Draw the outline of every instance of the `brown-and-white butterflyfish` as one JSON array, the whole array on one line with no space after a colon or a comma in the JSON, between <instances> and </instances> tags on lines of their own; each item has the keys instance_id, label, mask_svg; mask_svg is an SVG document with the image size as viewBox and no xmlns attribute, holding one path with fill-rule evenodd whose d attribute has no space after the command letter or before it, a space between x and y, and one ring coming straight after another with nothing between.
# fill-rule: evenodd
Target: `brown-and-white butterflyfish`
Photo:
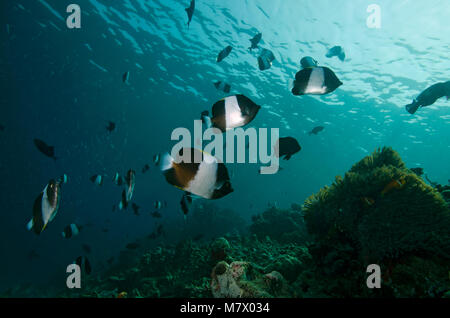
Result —
<instances>
[{"instance_id":1,"label":"brown-and-white butterflyfish","mask_svg":"<svg viewBox=\"0 0 450 318\"><path fill-rule=\"evenodd\" d=\"M122 77L123 84L124 83L128 85L129 84L130 72L128 71L124 73Z\"/></svg>"},{"instance_id":2,"label":"brown-and-white butterflyfish","mask_svg":"<svg viewBox=\"0 0 450 318\"><path fill-rule=\"evenodd\" d=\"M256 34L251 40L250 38L251 45L248 49L250 50L258 48L258 45L262 37L262 33L260 33Z\"/></svg>"},{"instance_id":3,"label":"brown-and-white butterflyfish","mask_svg":"<svg viewBox=\"0 0 450 318\"><path fill-rule=\"evenodd\" d=\"M135 185L135 171L131 169L126 173L125 179L126 189L123 189L121 202L119 204L119 210L126 209L133 196Z\"/></svg>"},{"instance_id":4,"label":"brown-and-white butterflyfish","mask_svg":"<svg viewBox=\"0 0 450 318\"><path fill-rule=\"evenodd\" d=\"M218 55L217 60L217 62L221 62L224 59L230 54L232 50L232 46L228 46L222 50Z\"/></svg>"},{"instance_id":5,"label":"brown-and-white butterflyfish","mask_svg":"<svg viewBox=\"0 0 450 318\"><path fill-rule=\"evenodd\" d=\"M82 228L83 227L73 223L65 227L62 233L63 238L69 239L70 238L77 236L80 232Z\"/></svg>"},{"instance_id":6,"label":"brown-and-white butterflyfish","mask_svg":"<svg viewBox=\"0 0 450 318\"><path fill-rule=\"evenodd\" d=\"M126 197L128 202L131 201L134 192L135 184L135 178L136 174L134 170L130 169L127 173L125 179L127 187L126 190Z\"/></svg>"},{"instance_id":7,"label":"brown-and-white butterflyfish","mask_svg":"<svg viewBox=\"0 0 450 318\"><path fill-rule=\"evenodd\" d=\"M92 271L91 265L87 257L85 256L79 256L74 263L78 265L80 267L81 271L89 275Z\"/></svg>"},{"instance_id":8,"label":"brown-and-white butterflyfish","mask_svg":"<svg viewBox=\"0 0 450 318\"><path fill-rule=\"evenodd\" d=\"M103 184L104 178L102 175L98 174L96 175L95 175L91 177L90 178L91 182L92 182L97 185L100 186L104 185Z\"/></svg>"},{"instance_id":9,"label":"brown-and-white butterflyfish","mask_svg":"<svg viewBox=\"0 0 450 318\"><path fill-rule=\"evenodd\" d=\"M213 156L198 149L192 148L182 148L176 158L172 158L168 153L164 155L161 167L161 169L168 183L176 187L199 197L210 199L216 199L224 197L233 191L227 169L224 163L220 162Z\"/></svg>"},{"instance_id":10,"label":"brown-and-white butterflyfish","mask_svg":"<svg viewBox=\"0 0 450 318\"><path fill-rule=\"evenodd\" d=\"M191 0L190 5L187 9L186 7L185 10L188 16L188 28L189 28L195 9L195 0Z\"/></svg>"},{"instance_id":11,"label":"brown-and-white butterflyfish","mask_svg":"<svg viewBox=\"0 0 450 318\"><path fill-rule=\"evenodd\" d=\"M220 81L216 81L215 83L214 81L214 87L215 85L216 89L222 91L226 93L230 93L231 87L232 86L224 82Z\"/></svg>"},{"instance_id":12,"label":"brown-and-white butterflyfish","mask_svg":"<svg viewBox=\"0 0 450 318\"><path fill-rule=\"evenodd\" d=\"M116 172L113 178L113 181L116 185L121 186L123 184L123 180L119 173L117 172Z\"/></svg>"},{"instance_id":13,"label":"brown-and-white butterflyfish","mask_svg":"<svg viewBox=\"0 0 450 318\"><path fill-rule=\"evenodd\" d=\"M272 63L275 59L273 52L267 49L262 49L260 54L258 58L258 65L260 70L263 71L271 68L272 64Z\"/></svg>"},{"instance_id":14,"label":"brown-and-white butterflyfish","mask_svg":"<svg viewBox=\"0 0 450 318\"><path fill-rule=\"evenodd\" d=\"M33 215L32 219L28 222L27 227L28 230L32 230L39 235L56 216L59 208L61 197L61 185L67 182L67 177L68 176L64 175L56 180L54 179L50 180L43 190L34 201L33 210Z\"/></svg>"},{"instance_id":15,"label":"brown-and-white butterflyfish","mask_svg":"<svg viewBox=\"0 0 450 318\"><path fill-rule=\"evenodd\" d=\"M227 97L215 103L212 108L212 118L209 117L209 112L207 111L202 112L202 120L208 128L212 126L219 129L223 132L235 128L244 126L250 123L254 119L261 107L244 95L239 94Z\"/></svg>"},{"instance_id":16,"label":"brown-and-white butterflyfish","mask_svg":"<svg viewBox=\"0 0 450 318\"><path fill-rule=\"evenodd\" d=\"M301 146L300 145L296 139L292 137L283 137L278 139L274 147L275 149L275 154L279 157L283 157L284 160L289 160L293 154L297 153L301 150Z\"/></svg>"},{"instance_id":17,"label":"brown-and-white butterflyfish","mask_svg":"<svg viewBox=\"0 0 450 318\"><path fill-rule=\"evenodd\" d=\"M297 96L302 95L322 95L333 92L335 90L343 84L337 77L333 71L329 68L320 66L312 67L305 68L301 70L296 74L292 90L292 94Z\"/></svg>"}]
</instances>

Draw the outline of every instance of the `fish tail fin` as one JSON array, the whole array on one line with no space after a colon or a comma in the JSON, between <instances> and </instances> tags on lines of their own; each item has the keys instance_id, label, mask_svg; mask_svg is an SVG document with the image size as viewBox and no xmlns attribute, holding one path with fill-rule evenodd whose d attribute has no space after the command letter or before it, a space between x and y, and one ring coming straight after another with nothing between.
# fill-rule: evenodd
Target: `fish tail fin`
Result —
<instances>
[{"instance_id":1,"label":"fish tail fin","mask_svg":"<svg viewBox=\"0 0 450 318\"><path fill-rule=\"evenodd\" d=\"M417 111L420 106L420 104L415 100L414 99L413 103L406 105L405 108L410 114L414 114Z\"/></svg>"},{"instance_id":2,"label":"fish tail fin","mask_svg":"<svg viewBox=\"0 0 450 318\"><path fill-rule=\"evenodd\" d=\"M291 154L286 155L283 159L285 160L289 160L291 158Z\"/></svg>"},{"instance_id":3,"label":"fish tail fin","mask_svg":"<svg viewBox=\"0 0 450 318\"><path fill-rule=\"evenodd\" d=\"M34 220L32 218L27 224L27 230L30 231L33 229L34 224Z\"/></svg>"},{"instance_id":4,"label":"fish tail fin","mask_svg":"<svg viewBox=\"0 0 450 318\"><path fill-rule=\"evenodd\" d=\"M169 153L166 153L162 156L161 161L161 171L165 171L169 170L174 167L173 166L174 159L172 157Z\"/></svg>"}]
</instances>

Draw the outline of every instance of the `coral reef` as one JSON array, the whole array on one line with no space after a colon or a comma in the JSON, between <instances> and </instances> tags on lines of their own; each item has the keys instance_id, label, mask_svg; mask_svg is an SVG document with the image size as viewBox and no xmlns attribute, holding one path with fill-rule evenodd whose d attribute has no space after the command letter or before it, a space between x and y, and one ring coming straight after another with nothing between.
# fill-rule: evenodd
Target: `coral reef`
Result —
<instances>
[{"instance_id":1,"label":"coral reef","mask_svg":"<svg viewBox=\"0 0 450 318\"><path fill-rule=\"evenodd\" d=\"M403 297L425 297L450 298L450 231L449 186L428 185L414 172L406 168L399 155L390 148L383 148L364 158L353 166L343 177L336 177L335 182L308 198L303 205L293 204L290 209L271 208L253 217L249 231L245 232L236 213L220 210L221 217L214 216L215 206L208 204L195 207L193 220L186 224L187 231L177 240L179 244L167 244L163 239L153 246L143 245L141 249L121 253L124 261L111 265L108 270L84 279L81 290L37 291L28 285L8 290L1 297L29 297L36 294L45 297L100 297L104 298L157 297ZM368 264L379 264L382 272L382 289L370 289L366 287ZM195 233L211 229L214 234L195 239ZM227 230L220 229L221 221L227 218L234 219L223 223Z\"/></svg>"}]
</instances>

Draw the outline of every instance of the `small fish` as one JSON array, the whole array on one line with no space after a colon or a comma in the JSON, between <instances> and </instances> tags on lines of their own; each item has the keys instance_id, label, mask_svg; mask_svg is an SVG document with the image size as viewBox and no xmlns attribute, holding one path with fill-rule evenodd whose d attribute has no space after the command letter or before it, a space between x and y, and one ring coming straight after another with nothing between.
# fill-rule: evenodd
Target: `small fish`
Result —
<instances>
[{"instance_id":1,"label":"small fish","mask_svg":"<svg viewBox=\"0 0 450 318\"><path fill-rule=\"evenodd\" d=\"M273 52L267 49L262 49L262 50L258 58L258 65L260 70L262 71L270 69L272 65L272 63L275 59Z\"/></svg>"},{"instance_id":2,"label":"small fish","mask_svg":"<svg viewBox=\"0 0 450 318\"><path fill-rule=\"evenodd\" d=\"M251 45L248 49L251 51L253 49L259 48L258 47L258 45L262 37L262 33L260 33L256 34L251 40L250 38Z\"/></svg>"},{"instance_id":3,"label":"small fish","mask_svg":"<svg viewBox=\"0 0 450 318\"><path fill-rule=\"evenodd\" d=\"M143 174L147 172L150 168L151 167L147 164L145 164L144 168L143 166L142 172Z\"/></svg>"},{"instance_id":4,"label":"small fish","mask_svg":"<svg viewBox=\"0 0 450 318\"><path fill-rule=\"evenodd\" d=\"M214 82L214 87L215 85L216 89L222 91L226 93L230 93L231 87L230 85L226 83L221 81L216 81L218 82Z\"/></svg>"},{"instance_id":5,"label":"small fish","mask_svg":"<svg viewBox=\"0 0 450 318\"><path fill-rule=\"evenodd\" d=\"M189 213L190 206L192 203L192 198L190 194L186 192L185 192L182 197L180 204L183 214L186 215Z\"/></svg>"},{"instance_id":6,"label":"small fish","mask_svg":"<svg viewBox=\"0 0 450 318\"><path fill-rule=\"evenodd\" d=\"M328 50L328 51L325 56L328 58L332 58L332 57L336 56L342 61L346 60L345 59L345 54L344 49L340 46L335 46Z\"/></svg>"},{"instance_id":7,"label":"small fish","mask_svg":"<svg viewBox=\"0 0 450 318\"><path fill-rule=\"evenodd\" d=\"M83 227L72 223L64 228L63 232L61 233L63 238L69 239L78 235L82 228Z\"/></svg>"},{"instance_id":8,"label":"small fish","mask_svg":"<svg viewBox=\"0 0 450 318\"><path fill-rule=\"evenodd\" d=\"M274 147L275 153L278 157L283 157L284 160L289 160L291 157L293 155L301 150L301 147L296 139L292 137L284 137L278 139Z\"/></svg>"},{"instance_id":9,"label":"small fish","mask_svg":"<svg viewBox=\"0 0 450 318\"><path fill-rule=\"evenodd\" d=\"M178 188L188 192L207 199L219 199L233 192L230 181L227 168L224 163L220 162L214 157L200 150L193 148L182 148L176 158L172 158L168 152L164 157L161 169L168 183Z\"/></svg>"},{"instance_id":10,"label":"small fish","mask_svg":"<svg viewBox=\"0 0 450 318\"><path fill-rule=\"evenodd\" d=\"M130 72L128 71L124 73L122 77L123 84L124 83L128 85L129 83Z\"/></svg>"},{"instance_id":11,"label":"small fish","mask_svg":"<svg viewBox=\"0 0 450 318\"><path fill-rule=\"evenodd\" d=\"M66 175L57 179L50 180L43 190L34 201L33 210L33 215L32 219L28 222L27 227L28 230L33 230L35 234L39 235L56 216L58 212L60 204L61 198L61 186L67 179Z\"/></svg>"},{"instance_id":12,"label":"small fish","mask_svg":"<svg viewBox=\"0 0 450 318\"><path fill-rule=\"evenodd\" d=\"M122 292L118 294L116 298L120 299L128 297L127 296L127 292Z\"/></svg>"},{"instance_id":13,"label":"small fish","mask_svg":"<svg viewBox=\"0 0 450 318\"><path fill-rule=\"evenodd\" d=\"M90 246L86 244L82 244L82 249L88 254L92 253L91 252L91 248Z\"/></svg>"},{"instance_id":14,"label":"small fish","mask_svg":"<svg viewBox=\"0 0 450 318\"><path fill-rule=\"evenodd\" d=\"M109 229L105 228L103 228L102 231L104 233L108 233L109 231Z\"/></svg>"},{"instance_id":15,"label":"small fish","mask_svg":"<svg viewBox=\"0 0 450 318\"><path fill-rule=\"evenodd\" d=\"M324 130L324 127L322 126L316 126L318 127L314 127L309 133L309 135L313 135L312 134L316 135L320 132Z\"/></svg>"},{"instance_id":16,"label":"small fish","mask_svg":"<svg viewBox=\"0 0 450 318\"><path fill-rule=\"evenodd\" d=\"M158 226L156 230L156 234L159 236L162 236L160 235L164 234L164 229L162 224L158 225Z\"/></svg>"},{"instance_id":17,"label":"small fish","mask_svg":"<svg viewBox=\"0 0 450 318\"><path fill-rule=\"evenodd\" d=\"M108 126L106 126L106 130L110 132L109 133L113 132L115 130L116 126L117 125L113 122L109 121Z\"/></svg>"},{"instance_id":18,"label":"small fish","mask_svg":"<svg viewBox=\"0 0 450 318\"><path fill-rule=\"evenodd\" d=\"M39 139L34 139L34 143L38 150L42 153L48 157L52 158L56 161L57 158L55 157L54 148L55 147L47 145L44 141L43 141Z\"/></svg>"},{"instance_id":19,"label":"small fish","mask_svg":"<svg viewBox=\"0 0 450 318\"><path fill-rule=\"evenodd\" d=\"M151 213L151 216L154 218L160 218L162 217L161 213L157 212L159 211L153 211L155 212Z\"/></svg>"},{"instance_id":20,"label":"small fish","mask_svg":"<svg viewBox=\"0 0 450 318\"><path fill-rule=\"evenodd\" d=\"M167 203L165 200L164 203L158 200L154 202L154 208L158 210L162 208L163 207L167 207Z\"/></svg>"},{"instance_id":21,"label":"small fish","mask_svg":"<svg viewBox=\"0 0 450 318\"><path fill-rule=\"evenodd\" d=\"M241 94L237 94L221 99L212 106L212 117L209 116L209 112L205 111L201 113L202 122L206 124L207 128L214 127L219 129L223 132L235 128L242 127L252 122L262 107L255 103L249 98Z\"/></svg>"},{"instance_id":22,"label":"small fish","mask_svg":"<svg viewBox=\"0 0 450 318\"><path fill-rule=\"evenodd\" d=\"M232 46L228 46L222 50L218 55L217 60L218 63L222 61L224 59L230 54L232 50Z\"/></svg>"},{"instance_id":23,"label":"small fish","mask_svg":"<svg viewBox=\"0 0 450 318\"><path fill-rule=\"evenodd\" d=\"M89 260L84 256L80 256L76 259L75 264L76 264L88 275L90 274L92 270Z\"/></svg>"},{"instance_id":24,"label":"small fish","mask_svg":"<svg viewBox=\"0 0 450 318\"><path fill-rule=\"evenodd\" d=\"M126 248L129 249L133 250L138 248L140 245L136 243L130 243L126 245Z\"/></svg>"},{"instance_id":25,"label":"small fish","mask_svg":"<svg viewBox=\"0 0 450 318\"><path fill-rule=\"evenodd\" d=\"M400 180L395 180L395 179L388 183L385 187L381 192L381 196L383 196L394 189L401 189L406 184L406 180L403 178L398 179Z\"/></svg>"},{"instance_id":26,"label":"small fish","mask_svg":"<svg viewBox=\"0 0 450 318\"><path fill-rule=\"evenodd\" d=\"M424 169L420 167L415 167L417 168L411 168L410 170L416 174L417 176L421 177L424 173Z\"/></svg>"},{"instance_id":27,"label":"small fish","mask_svg":"<svg viewBox=\"0 0 450 318\"><path fill-rule=\"evenodd\" d=\"M291 91L293 95L297 96L306 95L322 95L330 93L334 91L343 84L332 70L326 67L318 66L317 67L307 68L302 69L295 75L295 79L293 83L293 86Z\"/></svg>"},{"instance_id":28,"label":"small fish","mask_svg":"<svg viewBox=\"0 0 450 318\"><path fill-rule=\"evenodd\" d=\"M186 14L187 12L188 20L188 28L189 28L195 9L195 0L191 0L190 5L188 8L185 8Z\"/></svg>"},{"instance_id":29,"label":"small fish","mask_svg":"<svg viewBox=\"0 0 450 318\"><path fill-rule=\"evenodd\" d=\"M134 170L130 169L127 173L125 180L126 181L127 189L127 201L130 201L132 198L134 192L135 184L135 175L136 175Z\"/></svg>"},{"instance_id":30,"label":"small fish","mask_svg":"<svg viewBox=\"0 0 450 318\"><path fill-rule=\"evenodd\" d=\"M136 205L138 204L132 203L132 208L134 212L134 214L138 216L139 214L140 216L139 212L140 206Z\"/></svg>"},{"instance_id":31,"label":"small fish","mask_svg":"<svg viewBox=\"0 0 450 318\"><path fill-rule=\"evenodd\" d=\"M158 166L160 162L160 154L155 154L153 157L153 161L155 166Z\"/></svg>"},{"instance_id":32,"label":"small fish","mask_svg":"<svg viewBox=\"0 0 450 318\"><path fill-rule=\"evenodd\" d=\"M116 185L121 186L123 184L123 180L122 178L118 172L117 171L113 178L113 181Z\"/></svg>"},{"instance_id":33,"label":"small fish","mask_svg":"<svg viewBox=\"0 0 450 318\"><path fill-rule=\"evenodd\" d=\"M127 195L126 194L126 190L124 190L122 191L121 200L119 204L119 210L122 210L127 209L128 205Z\"/></svg>"},{"instance_id":34,"label":"small fish","mask_svg":"<svg viewBox=\"0 0 450 318\"><path fill-rule=\"evenodd\" d=\"M103 176L98 174L99 175L95 175L91 177L90 176L90 181L99 186L102 186L103 184L104 179Z\"/></svg>"}]
</instances>

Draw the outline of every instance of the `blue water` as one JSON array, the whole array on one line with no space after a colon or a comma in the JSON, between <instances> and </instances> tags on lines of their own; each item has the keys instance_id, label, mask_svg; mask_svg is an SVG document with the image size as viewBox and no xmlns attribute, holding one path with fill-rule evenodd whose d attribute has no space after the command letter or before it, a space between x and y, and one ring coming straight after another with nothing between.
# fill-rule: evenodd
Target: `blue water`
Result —
<instances>
[{"instance_id":1,"label":"blue water","mask_svg":"<svg viewBox=\"0 0 450 318\"><path fill-rule=\"evenodd\" d=\"M448 21L450 2L446 0L365 1L231 0L197 0L195 13L189 29L185 9L189 0L76 0L82 10L81 29L68 29L65 24L67 2L57 0L21 1L10 0L1 2L1 98L0 123L6 127L0 134L0 225L0 290L24 282L53 285L63 283L66 266L82 253L80 245L87 242L93 249L91 260L96 270L111 256L116 255L132 240L148 234L161 222L173 232L183 228L183 217L179 207L180 191L168 185L155 166L143 176L140 169L157 153L170 150L170 133L177 127L193 128L193 120L225 95L214 88L213 81L222 80L232 84L232 93L244 94L263 106L251 127L280 128L280 135L297 137L302 147L301 152L282 164L284 169L276 175L258 175L258 165L232 165L234 193L216 202L220 207L233 209L247 219L272 204L287 208L294 202L301 204L305 198L347 171L351 165L377 148L387 145L397 150L409 167L421 166L433 181L445 184L450 177L450 103L443 99L411 116L403 108L425 88L437 82L449 80L450 25ZM288 86L298 70L300 57L311 55L322 65L330 67L344 84L330 95L294 97ZM26 231L34 200L50 179L64 174L69 175L69 183L65 185L59 214L40 237ZM137 171L136 189L133 201L149 212L155 199L169 202L162 221L146 216L111 212L112 205L119 202L121 189L108 182L117 170L124 174L130 167ZM260 31L263 35L260 47L272 50L276 59L271 69L261 73L257 64L258 51L248 52L249 40ZM63 228L74 221L91 225L73 240L63 240L60 235ZM381 29L367 28L367 5L377 3L381 9ZM56 147L57 162L40 154L32 142L37 137ZM346 61L325 57L327 50L334 45L345 47ZM97 173L109 175L104 187L95 187L88 178ZM228 45L234 46L231 53L222 63L216 63L217 54ZM319 124L326 129L316 136L309 136L307 132ZM109 134L105 128L109 120L117 122L117 130ZM31 262L26 258L30 250L36 250L41 257ZM122 74L130 70L130 85L122 84ZM100 231L108 226L108 234Z\"/></svg>"}]
</instances>

